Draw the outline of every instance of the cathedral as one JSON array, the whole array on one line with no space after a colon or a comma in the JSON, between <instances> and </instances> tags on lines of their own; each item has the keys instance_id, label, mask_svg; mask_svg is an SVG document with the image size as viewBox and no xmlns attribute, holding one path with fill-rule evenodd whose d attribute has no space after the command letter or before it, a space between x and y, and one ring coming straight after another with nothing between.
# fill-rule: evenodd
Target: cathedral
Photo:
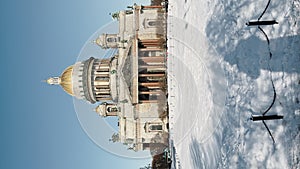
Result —
<instances>
[{"instance_id":1,"label":"cathedral","mask_svg":"<svg viewBox=\"0 0 300 169\"><path fill-rule=\"evenodd\" d=\"M51 77L46 82L51 85L60 85L66 93L78 99L82 99L90 103L95 105L95 112L103 118L112 116L118 119L118 133L113 136L113 140L118 142L125 143L134 151L149 150L151 146L158 144L167 145L169 132L168 125L167 81L166 29L166 9L162 6L139 6L135 4L125 10L113 14L112 17L118 20L118 31L114 34L101 34L94 40L94 44L103 49L116 49L117 53L109 57L105 58L101 56L93 57L75 64L65 69L60 77Z\"/></svg>"}]
</instances>

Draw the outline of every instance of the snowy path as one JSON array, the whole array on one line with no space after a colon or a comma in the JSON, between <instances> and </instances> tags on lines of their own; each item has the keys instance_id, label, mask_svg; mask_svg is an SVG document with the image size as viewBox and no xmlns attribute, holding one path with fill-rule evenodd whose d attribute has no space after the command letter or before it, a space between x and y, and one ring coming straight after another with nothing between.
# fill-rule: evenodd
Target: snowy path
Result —
<instances>
[{"instance_id":1,"label":"snowy path","mask_svg":"<svg viewBox=\"0 0 300 169\"><path fill-rule=\"evenodd\" d=\"M244 25L247 21L257 19L266 5L267 1L242 0L234 1L215 0L215 1L170 0L169 4L168 31L168 72L171 138L174 142L176 150L176 156L182 168L296 168L300 166L299 160L300 156L300 136L299 132L300 128L300 33L300 11L300 1L271 1L270 5L262 19L277 19L279 25L263 27L270 40L270 50L273 54L270 60L268 46L264 36L256 27L248 28ZM269 135L261 122L253 122L248 120L251 115L258 115L265 111L272 102L273 92L271 80L271 74L277 95L274 105L268 113L284 115L284 120L266 122L274 136L276 143L274 147Z\"/></svg>"}]
</instances>

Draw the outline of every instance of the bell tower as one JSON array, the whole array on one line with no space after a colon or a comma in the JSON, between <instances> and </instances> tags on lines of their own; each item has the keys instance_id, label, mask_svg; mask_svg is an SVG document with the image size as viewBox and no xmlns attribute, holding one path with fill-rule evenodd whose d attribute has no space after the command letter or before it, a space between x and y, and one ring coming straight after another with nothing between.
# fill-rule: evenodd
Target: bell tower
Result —
<instances>
[{"instance_id":1,"label":"bell tower","mask_svg":"<svg viewBox=\"0 0 300 169\"><path fill-rule=\"evenodd\" d=\"M94 42L95 43L99 46L104 49L111 48L118 48L118 45L120 41L120 37L119 39L118 34L103 34L99 36Z\"/></svg>"},{"instance_id":2,"label":"bell tower","mask_svg":"<svg viewBox=\"0 0 300 169\"><path fill-rule=\"evenodd\" d=\"M104 103L102 103L95 108L95 112L98 114L103 117L112 116L118 116L119 109L116 104L103 102Z\"/></svg>"}]
</instances>

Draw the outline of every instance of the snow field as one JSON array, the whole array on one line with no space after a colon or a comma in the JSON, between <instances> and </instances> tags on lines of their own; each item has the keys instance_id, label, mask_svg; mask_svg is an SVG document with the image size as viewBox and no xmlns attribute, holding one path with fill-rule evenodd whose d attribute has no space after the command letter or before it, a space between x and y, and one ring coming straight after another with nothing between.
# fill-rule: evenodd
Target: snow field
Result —
<instances>
[{"instance_id":1,"label":"snow field","mask_svg":"<svg viewBox=\"0 0 300 169\"><path fill-rule=\"evenodd\" d=\"M260 15L268 1L241 0L231 1L216 0L214 1L170 0L168 18L168 59L170 119L171 138L174 142L176 150L176 157L180 163L181 168L295 168L299 168L300 144L299 128L300 124L299 110L300 84L300 60L299 1L287 1L273 0L262 19L276 19L279 23L278 25L262 27L270 39L269 47L264 36L256 27L246 27L245 23L250 20L256 20ZM275 114L284 115L284 120L266 121L276 141L274 145L267 131L261 122L253 122L248 119L253 115L258 115L265 111L270 105L274 96L271 80L273 80L277 95L274 105L267 114ZM269 52L273 54L269 58Z\"/></svg>"}]
</instances>

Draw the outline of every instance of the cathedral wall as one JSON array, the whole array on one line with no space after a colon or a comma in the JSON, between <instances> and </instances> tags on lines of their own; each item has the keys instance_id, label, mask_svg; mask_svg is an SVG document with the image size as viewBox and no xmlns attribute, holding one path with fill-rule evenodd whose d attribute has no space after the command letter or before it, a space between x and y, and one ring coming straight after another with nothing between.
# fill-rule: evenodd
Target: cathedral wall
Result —
<instances>
[{"instance_id":1,"label":"cathedral wall","mask_svg":"<svg viewBox=\"0 0 300 169\"><path fill-rule=\"evenodd\" d=\"M125 11L121 11L119 15L120 19L119 17L119 34L121 38L121 40L128 40L129 38L129 37L133 36L135 32L134 27L134 17L133 19L134 15L132 14L126 14L126 12Z\"/></svg>"},{"instance_id":2,"label":"cathedral wall","mask_svg":"<svg viewBox=\"0 0 300 169\"><path fill-rule=\"evenodd\" d=\"M152 118L141 118L140 121L140 123L144 125L141 125L140 126L140 136L144 142L145 143L162 143L164 142L162 136L163 135L168 132L167 131L166 124L165 124L160 120L162 119Z\"/></svg>"},{"instance_id":3,"label":"cathedral wall","mask_svg":"<svg viewBox=\"0 0 300 169\"><path fill-rule=\"evenodd\" d=\"M121 11L119 15L119 34L121 38L121 40L124 39L128 40L136 34L136 31L138 31L138 38L141 39L156 39L165 38L166 36L166 25L165 12L164 12L159 9L142 9L141 11L137 11L131 13L127 11Z\"/></svg>"},{"instance_id":4,"label":"cathedral wall","mask_svg":"<svg viewBox=\"0 0 300 169\"><path fill-rule=\"evenodd\" d=\"M152 9L150 10L143 10L143 12L144 13L140 14L139 21L139 39L155 39L164 38L165 36L165 28L166 22L164 18L164 13L157 9Z\"/></svg>"},{"instance_id":5,"label":"cathedral wall","mask_svg":"<svg viewBox=\"0 0 300 169\"><path fill-rule=\"evenodd\" d=\"M139 110L138 111L139 114L137 115L141 118L159 118L159 108L157 103L145 103L143 104L139 104L138 107Z\"/></svg>"},{"instance_id":6,"label":"cathedral wall","mask_svg":"<svg viewBox=\"0 0 300 169\"><path fill-rule=\"evenodd\" d=\"M126 140L130 139L135 140L136 136L136 121L132 118L120 118L119 121L119 132L120 138L122 142L126 142Z\"/></svg>"}]
</instances>

